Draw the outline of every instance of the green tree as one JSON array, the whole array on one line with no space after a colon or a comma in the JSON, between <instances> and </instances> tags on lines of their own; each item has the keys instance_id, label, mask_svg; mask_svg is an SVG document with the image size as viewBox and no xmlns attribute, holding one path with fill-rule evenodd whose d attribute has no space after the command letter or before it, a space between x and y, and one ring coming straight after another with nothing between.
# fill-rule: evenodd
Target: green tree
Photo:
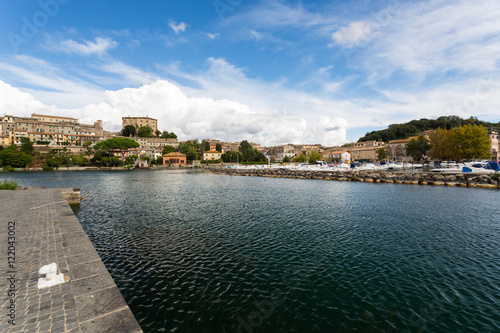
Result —
<instances>
[{"instance_id":1,"label":"green tree","mask_svg":"<svg viewBox=\"0 0 500 333\"><path fill-rule=\"evenodd\" d=\"M87 149L86 153L83 155L90 155L91 153L91 148L92 142L88 140L84 142L82 146Z\"/></svg>"},{"instance_id":2,"label":"green tree","mask_svg":"<svg viewBox=\"0 0 500 333\"><path fill-rule=\"evenodd\" d=\"M252 161L255 162L265 162L267 160L266 155L256 149L254 151L254 156Z\"/></svg>"},{"instance_id":3,"label":"green tree","mask_svg":"<svg viewBox=\"0 0 500 333\"><path fill-rule=\"evenodd\" d=\"M222 147L220 143L217 143L216 146L216 151L222 152Z\"/></svg>"},{"instance_id":4,"label":"green tree","mask_svg":"<svg viewBox=\"0 0 500 333\"><path fill-rule=\"evenodd\" d=\"M33 143L27 138L24 137L20 139L22 144L21 143L20 151L21 151L29 155L33 155L34 149Z\"/></svg>"},{"instance_id":5,"label":"green tree","mask_svg":"<svg viewBox=\"0 0 500 333\"><path fill-rule=\"evenodd\" d=\"M459 159L458 141L454 129L446 129L441 127L431 132L429 136L430 140L429 145L429 150L428 154L431 159L436 160L455 160Z\"/></svg>"},{"instance_id":6,"label":"green tree","mask_svg":"<svg viewBox=\"0 0 500 333\"><path fill-rule=\"evenodd\" d=\"M312 151L308 159L309 163L314 164L318 161L321 160L321 155L318 151L314 150L315 151Z\"/></svg>"},{"instance_id":7,"label":"green tree","mask_svg":"<svg viewBox=\"0 0 500 333\"><path fill-rule=\"evenodd\" d=\"M476 125L466 124L458 128L459 129L455 133L459 149L459 157L467 160L476 159L490 158L490 151L491 141L487 134L487 130L481 125Z\"/></svg>"},{"instance_id":8,"label":"green tree","mask_svg":"<svg viewBox=\"0 0 500 333\"><path fill-rule=\"evenodd\" d=\"M157 130L156 129L155 134L157 137L160 137L161 133L161 131Z\"/></svg>"},{"instance_id":9,"label":"green tree","mask_svg":"<svg viewBox=\"0 0 500 333\"><path fill-rule=\"evenodd\" d=\"M383 148L381 148L377 150L377 157L379 161L381 161L386 160L388 156L388 152L387 149Z\"/></svg>"},{"instance_id":10,"label":"green tree","mask_svg":"<svg viewBox=\"0 0 500 333\"><path fill-rule=\"evenodd\" d=\"M177 135L173 132L169 133L168 131L163 131L161 135L161 138L165 138L166 139L171 138L176 139L177 137Z\"/></svg>"},{"instance_id":11,"label":"green tree","mask_svg":"<svg viewBox=\"0 0 500 333\"><path fill-rule=\"evenodd\" d=\"M125 159L125 163L123 164L129 165L134 164L138 157L138 155L134 155L136 154L129 156Z\"/></svg>"},{"instance_id":12,"label":"green tree","mask_svg":"<svg viewBox=\"0 0 500 333\"><path fill-rule=\"evenodd\" d=\"M163 155L173 152L175 152L175 148L174 147L170 145L167 145L163 147L162 154Z\"/></svg>"},{"instance_id":13,"label":"green tree","mask_svg":"<svg viewBox=\"0 0 500 333\"><path fill-rule=\"evenodd\" d=\"M146 126L142 126L138 128L137 133L139 137L151 137L153 132L151 128L152 127Z\"/></svg>"},{"instance_id":14,"label":"green tree","mask_svg":"<svg viewBox=\"0 0 500 333\"><path fill-rule=\"evenodd\" d=\"M429 148L429 140L422 136L420 136L416 139L411 139L406 146L406 150L407 154L411 156L414 161L423 161L423 157L426 155Z\"/></svg>"},{"instance_id":15,"label":"green tree","mask_svg":"<svg viewBox=\"0 0 500 333\"><path fill-rule=\"evenodd\" d=\"M203 146L203 151L208 151L212 150L210 148L210 143L207 141L203 140L202 144Z\"/></svg>"},{"instance_id":16,"label":"green tree","mask_svg":"<svg viewBox=\"0 0 500 333\"><path fill-rule=\"evenodd\" d=\"M180 152L186 155L186 159L190 161L199 159L199 155L198 153L201 147L197 140L187 140L189 141L182 142L179 146L179 152Z\"/></svg>"},{"instance_id":17,"label":"green tree","mask_svg":"<svg viewBox=\"0 0 500 333\"><path fill-rule=\"evenodd\" d=\"M240 152L232 151L228 151L221 155L221 160L222 158L223 162L230 163L234 163L241 162L244 160L243 156Z\"/></svg>"},{"instance_id":18,"label":"green tree","mask_svg":"<svg viewBox=\"0 0 500 333\"><path fill-rule=\"evenodd\" d=\"M123 128L122 132L122 134L125 138L126 137L132 136L132 137L136 135L136 127L132 125L127 125Z\"/></svg>"},{"instance_id":19,"label":"green tree","mask_svg":"<svg viewBox=\"0 0 500 333\"><path fill-rule=\"evenodd\" d=\"M4 166L16 168L27 167L34 159L33 157L21 151L18 151L16 145L12 145L0 151L0 166Z\"/></svg>"},{"instance_id":20,"label":"green tree","mask_svg":"<svg viewBox=\"0 0 500 333\"><path fill-rule=\"evenodd\" d=\"M163 158L162 156L158 156L154 162L156 165L163 165Z\"/></svg>"},{"instance_id":21,"label":"green tree","mask_svg":"<svg viewBox=\"0 0 500 333\"><path fill-rule=\"evenodd\" d=\"M253 161L255 152L253 148L247 140L243 140L240 144L238 149L239 151L243 156L245 162Z\"/></svg>"},{"instance_id":22,"label":"green tree","mask_svg":"<svg viewBox=\"0 0 500 333\"><path fill-rule=\"evenodd\" d=\"M286 163L290 162L290 158L287 156L286 155L283 159L283 162Z\"/></svg>"},{"instance_id":23,"label":"green tree","mask_svg":"<svg viewBox=\"0 0 500 333\"><path fill-rule=\"evenodd\" d=\"M303 163L307 161L307 156L304 154L302 154L298 156L293 159L293 162Z\"/></svg>"},{"instance_id":24,"label":"green tree","mask_svg":"<svg viewBox=\"0 0 500 333\"><path fill-rule=\"evenodd\" d=\"M120 150L121 156L122 154L122 160L124 156L126 151L131 148L136 148L140 146L137 142L131 139L127 138L113 138L104 141L98 142L94 147L95 150L103 150L108 152L112 150Z\"/></svg>"},{"instance_id":25,"label":"green tree","mask_svg":"<svg viewBox=\"0 0 500 333\"><path fill-rule=\"evenodd\" d=\"M87 164L87 160L84 156L80 155L74 155L70 157L73 164L80 166L85 166Z\"/></svg>"}]
</instances>

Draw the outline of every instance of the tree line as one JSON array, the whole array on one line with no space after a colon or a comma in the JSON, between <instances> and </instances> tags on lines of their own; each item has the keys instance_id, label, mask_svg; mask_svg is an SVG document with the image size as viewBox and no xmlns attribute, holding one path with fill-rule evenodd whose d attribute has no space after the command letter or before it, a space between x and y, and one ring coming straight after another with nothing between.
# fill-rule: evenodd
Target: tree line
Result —
<instances>
[{"instance_id":1,"label":"tree line","mask_svg":"<svg viewBox=\"0 0 500 333\"><path fill-rule=\"evenodd\" d=\"M167 139L172 138L176 139L177 135L173 132L155 130L154 134L152 128L148 126L144 126L136 127L132 125L126 125L122 130L121 134L125 137L147 137L145 138L153 137L153 133L157 138L163 138Z\"/></svg>"},{"instance_id":2,"label":"tree line","mask_svg":"<svg viewBox=\"0 0 500 333\"><path fill-rule=\"evenodd\" d=\"M480 125L474 124L466 124L454 129L438 128L431 132L428 139L422 136L410 140L406 146L406 155L411 156L414 161L423 161L426 156L431 160L448 161L470 160L481 159L490 159L490 149L491 141L488 135L487 129ZM382 148L377 151L379 160L383 160L387 158L388 154L386 148Z\"/></svg>"},{"instance_id":3,"label":"tree line","mask_svg":"<svg viewBox=\"0 0 500 333\"><path fill-rule=\"evenodd\" d=\"M366 133L366 135L358 140L358 142L377 141L388 142L392 140L405 139L427 130L434 130L439 128L449 130L458 128L464 125L473 125L482 126L488 130L493 131L500 131L500 122L494 123L479 120L475 117L471 117L467 119L463 119L457 116L443 116L436 119L427 119L423 118L419 120L413 120L409 122L401 124L392 124L386 129Z\"/></svg>"}]
</instances>

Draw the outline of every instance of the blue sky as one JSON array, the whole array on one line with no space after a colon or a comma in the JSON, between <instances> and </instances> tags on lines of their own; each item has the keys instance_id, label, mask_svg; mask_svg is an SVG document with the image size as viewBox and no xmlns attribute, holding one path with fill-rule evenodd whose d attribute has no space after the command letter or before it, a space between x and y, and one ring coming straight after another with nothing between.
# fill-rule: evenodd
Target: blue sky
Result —
<instances>
[{"instance_id":1,"label":"blue sky","mask_svg":"<svg viewBox=\"0 0 500 333\"><path fill-rule=\"evenodd\" d=\"M159 129L176 132L181 139L217 138L226 141L252 140L267 146L289 142L334 145L356 140L366 132L418 118L435 118L442 115L476 116L484 120L499 121L500 2L491 0L476 3L468 0L388 1L255 1L236 0L196 1L89 1L67 0L14 1L0 0L0 114L28 115L33 112L72 116L89 123L103 118L106 130L115 131L121 129L121 117L147 115L159 119Z\"/></svg>"}]
</instances>

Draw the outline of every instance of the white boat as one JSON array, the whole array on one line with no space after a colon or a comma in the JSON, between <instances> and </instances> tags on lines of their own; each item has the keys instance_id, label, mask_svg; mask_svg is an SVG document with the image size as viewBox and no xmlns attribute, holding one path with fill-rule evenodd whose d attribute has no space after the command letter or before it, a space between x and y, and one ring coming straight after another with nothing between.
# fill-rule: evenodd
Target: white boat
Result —
<instances>
[{"instance_id":1,"label":"white boat","mask_svg":"<svg viewBox=\"0 0 500 333\"><path fill-rule=\"evenodd\" d=\"M431 169L431 172L446 173L478 173L489 174L497 172L500 172L500 167L498 162L492 162L489 161L485 162L473 162L465 163L461 166L457 167L441 168Z\"/></svg>"}]
</instances>

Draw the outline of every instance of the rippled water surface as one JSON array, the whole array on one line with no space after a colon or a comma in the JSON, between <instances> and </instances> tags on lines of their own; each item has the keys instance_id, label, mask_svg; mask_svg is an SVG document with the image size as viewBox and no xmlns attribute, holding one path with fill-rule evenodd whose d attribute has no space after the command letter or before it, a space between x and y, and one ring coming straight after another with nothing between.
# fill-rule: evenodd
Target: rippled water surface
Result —
<instances>
[{"instance_id":1,"label":"rippled water surface","mask_svg":"<svg viewBox=\"0 0 500 333\"><path fill-rule=\"evenodd\" d=\"M186 332L500 332L500 191L478 189L247 177L222 176L198 171L126 171L120 172L58 172L1 174L0 178L15 178L23 186L81 187L84 200L76 214L145 332L177 331Z\"/></svg>"}]
</instances>

